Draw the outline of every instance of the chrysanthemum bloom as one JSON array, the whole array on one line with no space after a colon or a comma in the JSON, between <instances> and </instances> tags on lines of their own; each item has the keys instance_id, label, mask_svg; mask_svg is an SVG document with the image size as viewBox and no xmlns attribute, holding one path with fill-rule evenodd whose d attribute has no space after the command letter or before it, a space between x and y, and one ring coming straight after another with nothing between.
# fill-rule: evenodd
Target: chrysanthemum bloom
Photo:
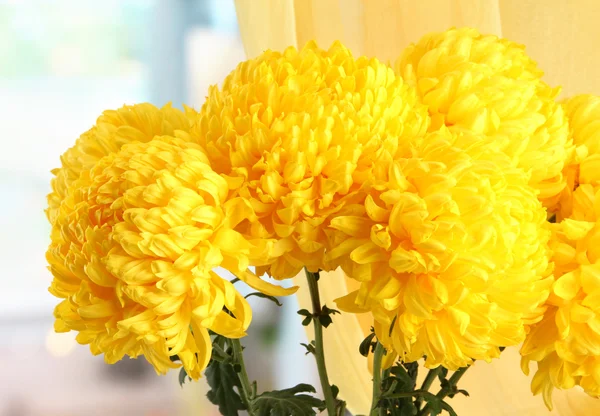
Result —
<instances>
[{"instance_id":1,"label":"chrysanthemum bloom","mask_svg":"<svg viewBox=\"0 0 600 416\"><path fill-rule=\"evenodd\" d=\"M565 169L564 175L567 179L567 186L559 196L557 206L557 221L571 217L573 210L572 206L573 192L580 184L588 184L595 187L600 185L599 177L600 167L600 97L591 95L578 95L567 100L562 104L569 121L569 128L573 143L578 147L575 157Z\"/></svg>"},{"instance_id":2,"label":"chrysanthemum bloom","mask_svg":"<svg viewBox=\"0 0 600 416\"><path fill-rule=\"evenodd\" d=\"M552 393L555 388L566 389L579 385L589 394L596 397L600 397L600 224L597 220L600 216L600 194L597 187L594 191L590 185L582 185L574 192L573 217L578 219L566 219L558 224L553 224L553 236L551 242L553 257L556 266L555 279L548 302L548 309L542 321L533 326L521 350L523 371L528 374L530 361L537 361L537 371L532 382L532 390L534 394L542 394L547 407L552 409Z\"/></svg>"},{"instance_id":3,"label":"chrysanthemum bloom","mask_svg":"<svg viewBox=\"0 0 600 416\"><path fill-rule=\"evenodd\" d=\"M55 309L56 331L78 330L77 341L89 345L94 354L104 353L107 362L114 363L126 355L133 357L143 354L160 374L179 365L171 362L170 357L177 356L190 376L197 378L208 362L211 352L210 330L231 338L243 337L252 317L247 303L230 282L219 277L213 270L221 265L262 292L276 295L289 294L292 290L278 288L262 281L248 271L248 265L261 265L268 262L272 244L268 240L250 241L233 230L240 222L250 220L255 216L249 204L240 198L231 198L228 179L214 172L204 151L183 132L174 132L184 139L165 136L143 143L138 141L122 146L120 150L98 160L90 170L81 170L79 177L70 182L55 213L51 245L46 255L54 278L50 288L51 294L64 299Z\"/></svg>"},{"instance_id":4,"label":"chrysanthemum bloom","mask_svg":"<svg viewBox=\"0 0 600 416\"><path fill-rule=\"evenodd\" d=\"M488 361L500 355L499 347L516 345L525 339L525 326L540 319L543 311L540 307L547 298L551 281L549 277L546 214L532 187L528 185L528 175L518 168L513 167L505 154L495 150L485 141L469 133L457 135L444 128L427 136L419 143L406 149L404 156L390 165L386 181L378 182L362 205L354 206L354 214L336 218L331 221L332 237L337 245L327 256L344 258L342 267L348 276L362 282L360 289L338 300L340 309L352 312L373 312L376 335L387 349L396 352L405 363L426 357L426 367L443 366L452 370L470 364L475 359Z\"/></svg>"},{"instance_id":5,"label":"chrysanthemum bloom","mask_svg":"<svg viewBox=\"0 0 600 416\"><path fill-rule=\"evenodd\" d=\"M176 130L188 131L197 114L193 109L186 107L185 113L173 107L169 104L159 109L148 103L143 103L130 106L125 106L117 110L107 110L98 118L96 124L89 130L81 135L73 147L66 151L61 158L62 167L53 171L55 177L52 181L52 193L48 195L48 202L49 206L47 213L50 223L54 223L61 201L66 197L69 187L83 172L88 171L103 157L119 150L124 144L137 141L146 142L152 139L157 135L173 135Z\"/></svg>"},{"instance_id":6,"label":"chrysanthemum bloom","mask_svg":"<svg viewBox=\"0 0 600 416\"><path fill-rule=\"evenodd\" d=\"M562 191L566 181L561 172L572 151L568 136L567 122L562 109L555 101L559 89L552 89L541 80L542 72L526 54L523 46L492 36L481 35L475 29L463 28L428 35L406 49L397 63L397 69L406 81L415 85L432 118L431 131L445 125L453 129L467 129L491 139L510 156L515 164L531 172L531 184L540 191L539 197L547 207L553 203L551 199Z\"/></svg>"},{"instance_id":7,"label":"chrysanthemum bloom","mask_svg":"<svg viewBox=\"0 0 600 416\"><path fill-rule=\"evenodd\" d=\"M349 202L364 199L365 183L387 171L389 162L397 152L400 143L414 139L426 132L429 121L425 107L418 102L414 89L407 86L391 68L375 59L362 58L354 59L348 49L335 42L327 52L310 43L299 51L291 47L282 53L268 51L257 58L240 64L225 80L222 90L214 86L201 112L201 121L192 135L207 149L214 171L240 178L238 195L249 200L260 221L237 229L256 238L276 238L282 255L269 267L260 269L277 278L294 277L305 265L311 272L323 268L335 268L335 264L327 266L322 263L328 240L323 231L332 215L338 215Z\"/></svg>"}]
</instances>

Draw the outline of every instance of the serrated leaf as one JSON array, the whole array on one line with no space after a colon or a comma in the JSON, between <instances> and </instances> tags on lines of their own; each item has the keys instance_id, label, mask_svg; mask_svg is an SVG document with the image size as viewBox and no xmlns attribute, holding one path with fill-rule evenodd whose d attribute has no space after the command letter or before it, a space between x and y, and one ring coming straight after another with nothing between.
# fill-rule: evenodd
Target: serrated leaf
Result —
<instances>
[{"instance_id":1,"label":"serrated leaf","mask_svg":"<svg viewBox=\"0 0 600 416\"><path fill-rule=\"evenodd\" d=\"M245 296L246 299L252 296L254 296L262 298L267 299L273 302L278 306L282 306L282 305L278 299L276 297L259 292L253 292Z\"/></svg>"},{"instance_id":2,"label":"serrated leaf","mask_svg":"<svg viewBox=\"0 0 600 416\"><path fill-rule=\"evenodd\" d=\"M191 378L189 378L184 368L182 367L180 370L178 378L180 387L181 386L182 388L188 378L191 382Z\"/></svg>"},{"instance_id":3,"label":"serrated leaf","mask_svg":"<svg viewBox=\"0 0 600 416\"><path fill-rule=\"evenodd\" d=\"M211 389L207 394L209 401L218 406L220 413L224 416L238 416L238 411L247 409L235 388L241 391L241 385L237 373L232 365L213 360L209 364L205 372L206 379Z\"/></svg>"},{"instance_id":4,"label":"serrated leaf","mask_svg":"<svg viewBox=\"0 0 600 416\"><path fill-rule=\"evenodd\" d=\"M258 416L316 416L316 409L323 409L324 405L323 401L305 393L315 393L314 387L307 384L298 384L297 386L287 389L282 390L265 392L256 397L252 402L252 408L254 413Z\"/></svg>"}]
</instances>

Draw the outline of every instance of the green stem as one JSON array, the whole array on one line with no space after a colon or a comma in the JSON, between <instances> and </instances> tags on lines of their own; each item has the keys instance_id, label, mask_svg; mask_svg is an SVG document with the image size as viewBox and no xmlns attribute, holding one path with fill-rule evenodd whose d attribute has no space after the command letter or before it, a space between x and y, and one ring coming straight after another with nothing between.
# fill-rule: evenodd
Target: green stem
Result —
<instances>
[{"instance_id":1,"label":"green stem","mask_svg":"<svg viewBox=\"0 0 600 416\"><path fill-rule=\"evenodd\" d=\"M242 399L246 405L247 411L249 416L254 416L254 413L251 407L251 403L254 397L253 389L247 373L243 357L243 349L241 343L239 339L231 339L235 361L240 366L240 370L238 373L238 377L241 383L242 389Z\"/></svg>"},{"instance_id":2,"label":"green stem","mask_svg":"<svg viewBox=\"0 0 600 416\"><path fill-rule=\"evenodd\" d=\"M452 390L457 384L464 374L465 374L469 367L463 367L456 371L455 371L448 381L448 387L441 389L435 396L442 400L450 394L451 394ZM421 416L427 416L431 413L431 408L428 403L418 415Z\"/></svg>"},{"instance_id":3,"label":"green stem","mask_svg":"<svg viewBox=\"0 0 600 416\"><path fill-rule=\"evenodd\" d=\"M323 338L323 328L319 318L322 312L321 304L318 286L318 273L312 273L305 269L309 289L312 302L313 312L313 317L312 321L314 325L315 339L315 355L320 382L323 392L328 416L336 416L336 401L334 397L328 377L325 362Z\"/></svg>"},{"instance_id":4,"label":"green stem","mask_svg":"<svg viewBox=\"0 0 600 416\"><path fill-rule=\"evenodd\" d=\"M463 367L453 373L449 380L449 384L452 386L455 386L465 373L469 367ZM437 394L439 395L441 392ZM448 393L447 391L446 396Z\"/></svg>"},{"instance_id":5,"label":"green stem","mask_svg":"<svg viewBox=\"0 0 600 416\"><path fill-rule=\"evenodd\" d=\"M434 381L437 377L441 369L441 367L437 367L437 368L429 370L429 371L422 385L420 390L429 391L429 389ZM423 401L423 397L419 396L416 401L415 404L417 407L417 409L420 409Z\"/></svg>"},{"instance_id":6,"label":"green stem","mask_svg":"<svg viewBox=\"0 0 600 416\"><path fill-rule=\"evenodd\" d=\"M372 400L371 411L370 416L377 416L381 414L386 414L380 411L386 412L384 409L378 409L378 405L380 400L381 394L381 388L382 376L381 365L383 357L385 353L385 349L379 341L376 345L374 354L373 367L373 381Z\"/></svg>"}]
</instances>

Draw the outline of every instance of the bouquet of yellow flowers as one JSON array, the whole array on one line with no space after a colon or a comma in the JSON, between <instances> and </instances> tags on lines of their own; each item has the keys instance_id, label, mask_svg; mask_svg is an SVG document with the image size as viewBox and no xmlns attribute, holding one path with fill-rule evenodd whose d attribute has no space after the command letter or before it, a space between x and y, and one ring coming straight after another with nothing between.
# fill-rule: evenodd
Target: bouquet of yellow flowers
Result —
<instances>
[{"instance_id":1,"label":"bouquet of yellow flowers","mask_svg":"<svg viewBox=\"0 0 600 416\"><path fill-rule=\"evenodd\" d=\"M541 71L520 45L466 28L428 35L406 49L393 66L363 56L356 58L338 41L325 50L310 42L300 50L268 51L237 66L219 87L213 86L200 111L140 104L107 111L63 155L49 194L47 216L53 228L47 258L53 278L49 291L61 300L54 310L56 332L77 331L77 341L111 362L142 356L161 374L180 368L182 379L206 376L211 387L208 397L227 416L246 410L250 416L343 415L349 391L340 391L328 381L322 334L339 313L362 313L372 322L372 331L355 350L372 360L373 390L370 416L456 414L447 399L465 392L458 383L475 360L493 361L507 348L520 348L524 373L532 360L538 367L531 387L551 409L553 389L583 388L590 396L600 396L600 197L600 97L582 95L558 103L559 90L544 83ZM314 327L314 341L306 347L316 358L324 400L314 397L314 387L304 384L278 391L260 392L245 371L241 339L251 323L252 310L234 284L246 284L266 299L295 294L297 287L284 288L269 279L290 279L304 272L313 308L300 310L303 325ZM321 303L318 284L336 269L357 283L355 290L336 300L336 306ZM237 277L231 282L214 272L221 267ZM418 368L430 370L417 386ZM441 390L431 391L437 379Z\"/></svg>"}]
</instances>

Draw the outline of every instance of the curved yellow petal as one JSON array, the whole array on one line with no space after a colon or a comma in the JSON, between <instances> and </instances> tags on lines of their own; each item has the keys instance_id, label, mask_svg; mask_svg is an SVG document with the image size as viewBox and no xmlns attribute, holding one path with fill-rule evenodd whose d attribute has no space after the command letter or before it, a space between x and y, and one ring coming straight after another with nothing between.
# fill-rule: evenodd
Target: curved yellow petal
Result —
<instances>
[{"instance_id":1,"label":"curved yellow petal","mask_svg":"<svg viewBox=\"0 0 600 416\"><path fill-rule=\"evenodd\" d=\"M295 286L290 288L286 288L269 283L263 280L258 277L252 272L246 271L246 272L237 274L238 278L254 289L259 291L267 295L272 296L287 296L296 293L299 287Z\"/></svg>"}]
</instances>

